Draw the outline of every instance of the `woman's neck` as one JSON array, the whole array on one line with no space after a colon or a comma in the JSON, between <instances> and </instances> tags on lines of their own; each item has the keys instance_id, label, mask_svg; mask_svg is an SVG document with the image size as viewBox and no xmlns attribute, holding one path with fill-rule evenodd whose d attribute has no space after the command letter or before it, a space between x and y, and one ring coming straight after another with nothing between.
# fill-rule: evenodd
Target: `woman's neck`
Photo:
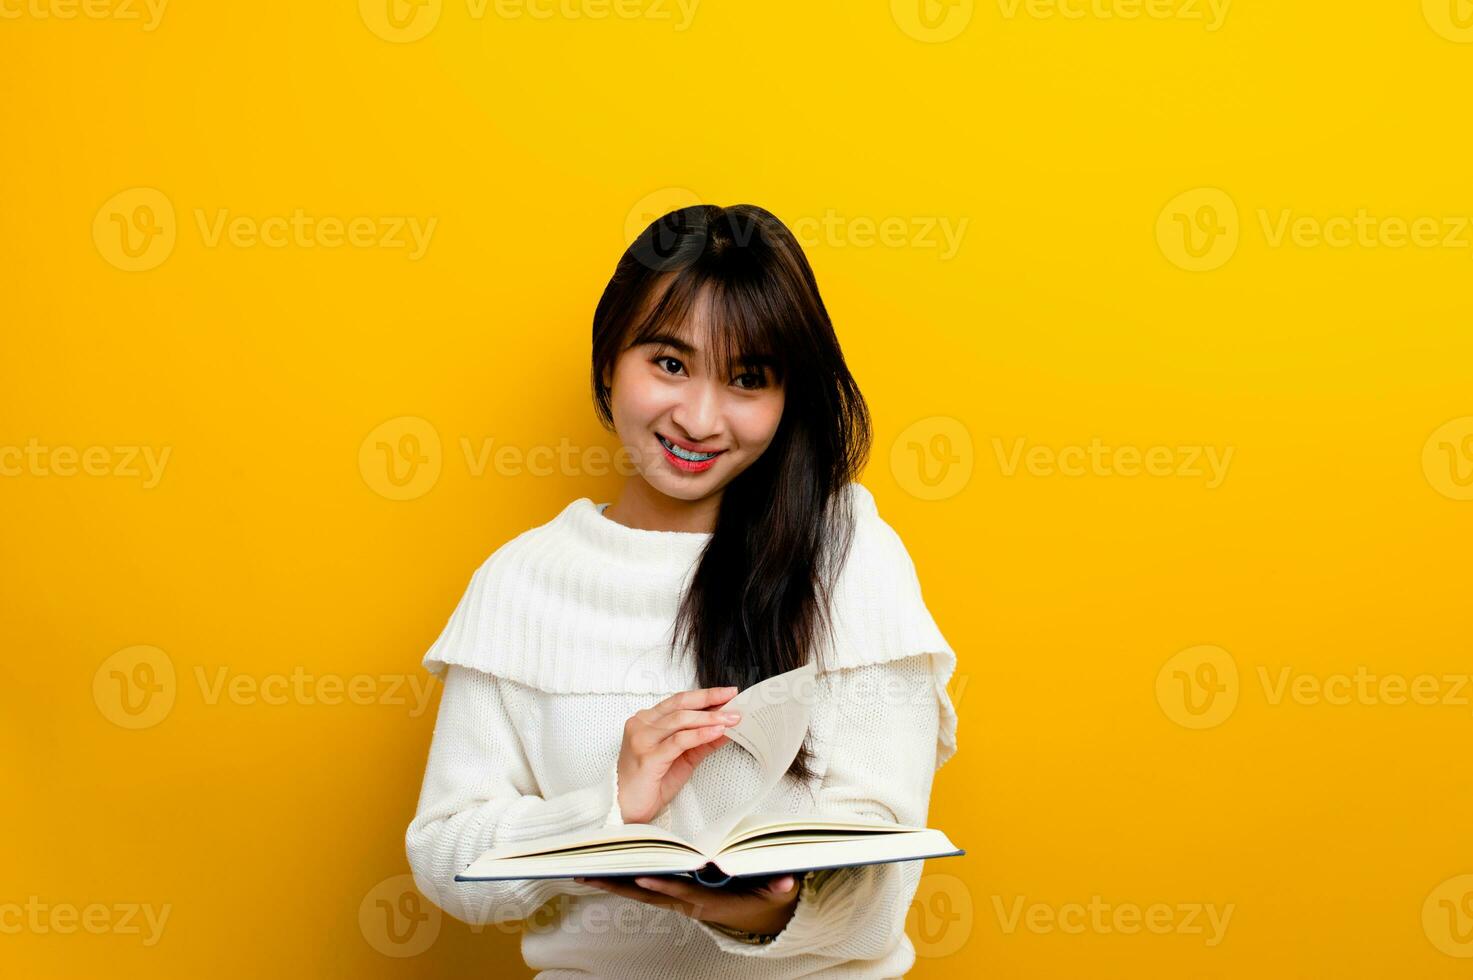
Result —
<instances>
[{"instance_id":1,"label":"woman's neck","mask_svg":"<svg viewBox=\"0 0 1473 980\"><path fill-rule=\"evenodd\" d=\"M602 511L603 516L627 527L643 530L712 533L718 518L721 499L721 491L691 502L658 492L642 479L636 476L627 480L616 500Z\"/></svg>"}]
</instances>

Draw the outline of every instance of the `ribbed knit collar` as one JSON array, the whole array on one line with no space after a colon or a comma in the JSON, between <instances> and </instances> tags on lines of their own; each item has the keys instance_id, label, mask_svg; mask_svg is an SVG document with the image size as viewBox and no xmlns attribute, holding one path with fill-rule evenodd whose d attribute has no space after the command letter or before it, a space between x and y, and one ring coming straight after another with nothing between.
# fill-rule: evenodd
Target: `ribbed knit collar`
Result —
<instances>
[{"instance_id":1,"label":"ribbed knit collar","mask_svg":"<svg viewBox=\"0 0 1473 980\"><path fill-rule=\"evenodd\" d=\"M623 524L602 514L611 503L596 503L588 497L581 497L569 504L551 523L578 540L577 544L611 560L637 563L643 566L658 565L686 567L695 562L713 535L709 532L693 532L638 529Z\"/></svg>"}]
</instances>

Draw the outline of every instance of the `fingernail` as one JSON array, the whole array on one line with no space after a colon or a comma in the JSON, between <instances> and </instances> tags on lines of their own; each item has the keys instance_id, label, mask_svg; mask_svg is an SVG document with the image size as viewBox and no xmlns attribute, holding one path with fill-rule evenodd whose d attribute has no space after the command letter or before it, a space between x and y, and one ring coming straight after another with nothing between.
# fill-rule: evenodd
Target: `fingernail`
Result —
<instances>
[{"instance_id":1,"label":"fingernail","mask_svg":"<svg viewBox=\"0 0 1473 980\"><path fill-rule=\"evenodd\" d=\"M721 716L724 721L734 723L739 722L741 716L737 713L723 713Z\"/></svg>"},{"instance_id":2,"label":"fingernail","mask_svg":"<svg viewBox=\"0 0 1473 980\"><path fill-rule=\"evenodd\" d=\"M637 885L643 887L650 887L653 880L645 877L639 877L635 879Z\"/></svg>"}]
</instances>

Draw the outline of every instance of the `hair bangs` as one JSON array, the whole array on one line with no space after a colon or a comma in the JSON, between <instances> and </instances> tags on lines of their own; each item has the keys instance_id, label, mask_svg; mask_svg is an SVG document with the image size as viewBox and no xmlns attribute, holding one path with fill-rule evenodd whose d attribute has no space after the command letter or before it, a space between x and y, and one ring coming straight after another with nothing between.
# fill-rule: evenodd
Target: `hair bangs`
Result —
<instances>
[{"instance_id":1,"label":"hair bangs","mask_svg":"<svg viewBox=\"0 0 1473 980\"><path fill-rule=\"evenodd\" d=\"M740 372L770 370L778 384L786 377L788 365L782 353L790 346L783 334L783 324L792 322L794 312L781 310L779 297L765 293L748 280L728 282L712 271L690 266L653 281L645 301L643 315L634 317L626 347L644 344L667 344L684 353L699 352L705 368L717 376L733 376Z\"/></svg>"}]
</instances>

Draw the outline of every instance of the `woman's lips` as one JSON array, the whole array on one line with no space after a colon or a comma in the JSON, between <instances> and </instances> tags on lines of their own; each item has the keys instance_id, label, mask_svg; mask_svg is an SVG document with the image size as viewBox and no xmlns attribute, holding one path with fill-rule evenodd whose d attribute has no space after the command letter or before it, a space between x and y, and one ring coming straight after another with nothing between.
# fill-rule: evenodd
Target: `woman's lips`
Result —
<instances>
[{"instance_id":1,"label":"woman's lips","mask_svg":"<svg viewBox=\"0 0 1473 980\"><path fill-rule=\"evenodd\" d=\"M724 452L724 450L708 448L689 443L666 436L662 433L656 432L657 438L661 439L689 452L703 454Z\"/></svg>"},{"instance_id":2,"label":"woman's lips","mask_svg":"<svg viewBox=\"0 0 1473 980\"><path fill-rule=\"evenodd\" d=\"M716 451L716 454L707 459L701 460L689 460L675 454L666 443L667 438L657 432L657 440L661 446L664 457L672 465L684 472L701 472L709 469L724 450ZM685 445L670 440L673 444L677 445L682 449L688 449Z\"/></svg>"}]
</instances>

